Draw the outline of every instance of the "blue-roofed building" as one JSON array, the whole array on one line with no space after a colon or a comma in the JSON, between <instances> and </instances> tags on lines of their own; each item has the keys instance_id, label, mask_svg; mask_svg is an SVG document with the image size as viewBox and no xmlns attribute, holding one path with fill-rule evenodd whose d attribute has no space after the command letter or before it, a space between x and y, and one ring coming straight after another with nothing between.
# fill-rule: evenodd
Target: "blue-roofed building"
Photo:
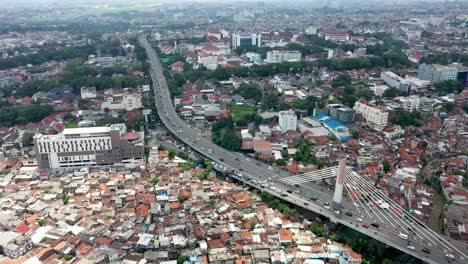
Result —
<instances>
[{"instance_id":1,"label":"blue-roofed building","mask_svg":"<svg viewBox=\"0 0 468 264\"><path fill-rule=\"evenodd\" d=\"M341 122L334 119L329 116L322 113L317 113L315 116L316 119L334 135L342 141L346 141L352 138L352 137L347 126Z\"/></svg>"}]
</instances>

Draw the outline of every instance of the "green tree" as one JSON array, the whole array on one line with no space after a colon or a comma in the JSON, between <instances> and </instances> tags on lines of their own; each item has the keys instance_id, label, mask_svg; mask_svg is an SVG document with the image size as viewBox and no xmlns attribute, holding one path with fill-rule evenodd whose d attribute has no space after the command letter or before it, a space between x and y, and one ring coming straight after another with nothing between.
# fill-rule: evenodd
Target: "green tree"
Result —
<instances>
[{"instance_id":1,"label":"green tree","mask_svg":"<svg viewBox=\"0 0 468 264\"><path fill-rule=\"evenodd\" d=\"M29 132L25 132L22 137L22 143L23 147L31 147L33 142L33 140L34 134L35 133L27 131Z\"/></svg>"},{"instance_id":2,"label":"green tree","mask_svg":"<svg viewBox=\"0 0 468 264\"><path fill-rule=\"evenodd\" d=\"M388 89L387 89L383 92L382 97L389 99L392 99L396 97L401 95L401 91L399 89L392 87Z\"/></svg>"},{"instance_id":3,"label":"green tree","mask_svg":"<svg viewBox=\"0 0 468 264\"><path fill-rule=\"evenodd\" d=\"M40 226L44 226L47 225L47 221L44 219L40 219L39 218L38 223Z\"/></svg>"},{"instance_id":4,"label":"green tree","mask_svg":"<svg viewBox=\"0 0 468 264\"><path fill-rule=\"evenodd\" d=\"M187 257L180 255L177 259L177 264L183 264L187 259Z\"/></svg>"},{"instance_id":5,"label":"green tree","mask_svg":"<svg viewBox=\"0 0 468 264\"><path fill-rule=\"evenodd\" d=\"M172 149L171 148L168 152L168 156L171 160L172 159L175 157L176 153L176 151Z\"/></svg>"},{"instance_id":6,"label":"green tree","mask_svg":"<svg viewBox=\"0 0 468 264\"><path fill-rule=\"evenodd\" d=\"M279 100L277 95L272 94L265 94L262 99L262 105L264 110L276 110L278 107Z\"/></svg>"},{"instance_id":7,"label":"green tree","mask_svg":"<svg viewBox=\"0 0 468 264\"><path fill-rule=\"evenodd\" d=\"M237 93L246 99L253 99L257 101L261 98L262 94L261 90L257 88L258 87L254 84L252 84L242 83L239 87L235 92Z\"/></svg>"},{"instance_id":8,"label":"green tree","mask_svg":"<svg viewBox=\"0 0 468 264\"><path fill-rule=\"evenodd\" d=\"M321 225L318 223L314 221L313 221L310 226L310 231L315 234L315 235L319 237L323 237L325 234L325 233Z\"/></svg>"},{"instance_id":9,"label":"green tree","mask_svg":"<svg viewBox=\"0 0 468 264\"><path fill-rule=\"evenodd\" d=\"M339 74L334 80L330 82L331 86L335 88L338 87L347 86L345 85L350 85L352 81L351 76L347 74Z\"/></svg>"},{"instance_id":10,"label":"green tree","mask_svg":"<svg viewBox=\"0 0 468 264\"><path fill-rule=\"evenodd\" d=\"M276 165L281 166L285 166L287 164L285 160L283 159L278 159L275 161Z\"/></svg>"},{"instance_id":11,"label":"green tree","mask_svg":"<svg viewBox=\"0 0 468 264\"><path fill-rule=\"evenodd\" d=\"M434 84L434 86L435 90L444 94L451 93L460 93L464 88L464 86L462 82L458 80L448 80L440 82Z\"/></svg>"},{"instance_id":12,"label":"green tree","mask_svg":"<svg viewBox=\"0 0 468 264\"><path fill-rule=\"evenodd\" d=\"M421 113L416 111L410 112L405 111L401 108L397 108L394 113L391 119L392 123L399 125L403 126L401 127L414 126L419 127L423 125L424 123L424 119L421 114Z\"/></svg>"},{"instance_id":13,"label":"green tree","mask_svg":"<svg viewBox=\"0 0 468 264\"><path fill-rule=\"evenodd\" d=\"M383 165L383 169L385 173L387 173L391 170L392 166L390 162L386 159L385 159L382 164Z\"/></svg>"},{"instance_id":14,"label":"green tree","mask_svg":"<svg viewBox=\"0 0 468 264\"><path fill-rule=\"evenodd\" d=\"M209 206L214 208L216 203L217 202L213 199L210 199L209 202Z\"/></svg>"}]
</instances>

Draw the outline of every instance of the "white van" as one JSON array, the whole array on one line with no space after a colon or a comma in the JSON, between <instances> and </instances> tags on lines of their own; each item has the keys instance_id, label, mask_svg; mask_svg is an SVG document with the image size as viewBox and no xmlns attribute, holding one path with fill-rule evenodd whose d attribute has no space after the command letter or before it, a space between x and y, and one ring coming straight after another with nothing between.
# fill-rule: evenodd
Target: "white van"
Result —
<instances>
[{"instance_id":1,"label":"white van","mask_svg":"<svg viewBox=\"0 0 468 264\"><path fill-rule=\"evenodd\" d=\"M408 235L400 232L398 236L403 239L406 240L408 239Z\"/></svg>"}]
</instances>

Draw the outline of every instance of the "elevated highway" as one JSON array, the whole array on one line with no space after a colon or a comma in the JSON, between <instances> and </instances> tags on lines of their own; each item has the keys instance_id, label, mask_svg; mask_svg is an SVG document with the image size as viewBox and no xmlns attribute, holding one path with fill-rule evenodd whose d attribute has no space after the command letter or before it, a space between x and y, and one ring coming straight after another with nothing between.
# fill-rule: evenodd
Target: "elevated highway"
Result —
<instances>
[{"instance_id":1,"label":"elevated highway","mask_svg":"<svg viewBox=\"0 0 468 264\"><path fill-rule=\"evenodd\" d=\"M230 172L232 177L246 184L303 208L310 210L329 218L333 221L345 225L397 249L429 263L467 263L467 246L430 231L423 227L414 226L415 235L410 235L406 240L399 237L399 231L393 227L378 215L379 213L371 210L365 214L361 212L354 202L344 199L340 214L336 213L330 206L333 198L333 191L313 181L302 181L297 178L298 185L285 184L282 179L293 177L290 173L249 158L241 154L227 150L202 137L192 128L179 118L172 102L159 57L148 41L145 36L139 36L139 42L145 48L150 66L150 72L154 89L155 104L161 121L171 133L193 149L207 158L217 162L217 170L226 170ZM379 219L379 226L374 226L377 220Z\"/></svg>"}]
</instances>

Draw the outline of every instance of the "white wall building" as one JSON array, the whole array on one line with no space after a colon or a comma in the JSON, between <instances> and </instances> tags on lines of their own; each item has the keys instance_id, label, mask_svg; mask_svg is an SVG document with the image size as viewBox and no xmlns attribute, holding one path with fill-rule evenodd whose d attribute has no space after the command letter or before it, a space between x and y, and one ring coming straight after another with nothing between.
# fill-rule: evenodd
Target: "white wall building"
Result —
<instances>
[{"instance_id":1,"label":"white wall building","mask_svg":"<svg viewBox=\"0 0 468 264\"><path fill-rule=\"evenodd\" d=\"M107 108L111 110L121 110L126 109L124 110L130 111L134 109L138 109L143 107L141 94L139 93L127 91L120 92L115 90L110 91L112 92L107 92L104 97L106 97L101 105L101 109Z\"/></svg>"},{"instance_id":2,"label":"white wall building","mask_svg":"<svg viewBox=\"0 0 468 264\"><path fill-rule=\"evenodd\" d=\"M412 96L408 97L400 97L396 98L396 100L399 104L401 108L408 112L418 111L419 110L420 102L420 98L417 96Z\"/></svg>"},{"instance_id":3,"label":"white wall building","mask_svg":"<svg viewBox=\"0 0 468 264\"><path fill-rule=\"evenodd\" d=\"M279 114L279 125L281 128L281 132L284 133L291 130L296 131L297 125L297 116L293 110L289 110L285 111L280 111Z\"/></svg>"},{"instance_id":4,"label":"white wall building","mask_svg":"<svg viewBox=\"0 0 468 264\"><path fill-rule=\"evenodd\" d=\"M358 101L358 102L355 103L354 110L355 108L357 114L361 114L367 122L369 122L373 127L375 129L380 131L387 126L388 120L388 112L384 112L384 110L380 108L367 105Z\"/></svg>"},{"instance_id":5,"label":"white wall building","mask_svg":"<svg viewBox=\"0 0 468 264\"><path fill-rule=\"evenodd\" d=\"M380 78L389 86L395 88L396 88L403 92L408 93L410 89L410 85L408 81L407 81L403 78L390 71L385 71L387 72L381 72Z\"/></svg>"},{"instance_id":6,"label":"white wall building","mask_svg":"<svg viewBox=\"0 0 468 264\"><path fill-rule=\"evenodd\" d=\"M375 85L370 87L370 91L371 89L375 95L378 96L382 97L384 92L386 92L384 91L390 88L386 85Z\"/></svg>"},{"instance_id":7,"label":"white wall building","mask_svg":"<svg viewBox=\"0 0 468 264\"><path fill-rule=\"evenodd\" d=\"M292 50L273 50L268 52L267 53L266 62L269 63L279 63L287 61L290 62L296 62L301 60L302 56L301 52L300 51Z\"/></svg>"},{"instance_id":8,"label":"white wall building","mask_svg":"<svg viewBox=\"0 0 468 264\"><path fill-rule=\"evenodd\" d=\"M198 63L204 66L208 69L213 70L217 68L218 66L218 57L217 55L205 54L199 54L198 59Z\"/></svg>"},{"instance_id":9,"label":"white wall building","mask_svg":"<svg viewBox=\"0 0 468 264\"><path fill-rule=\"evenodd\" d=\"M144 161L144 152L143 137L137 132L121 135L121 131L107 127L90 127L88 128L79 128L65 129L61 134L51 135L38 134L34 136L34 143L39 169L43 170L102 165L100 166L108 165L139 162Z\"/></svg>"},{"instance_id":10,"label":"white wall building","mask_svg":"<svg viewBox=\"0 0 468 264\"><path fill-rule=\"evenodd\" d=\"M96 98L97 94L96 91L96 87L81 87L80 91L81 93L81 98L84 99L89 99Z\"/></svg>"}]
</instances>

